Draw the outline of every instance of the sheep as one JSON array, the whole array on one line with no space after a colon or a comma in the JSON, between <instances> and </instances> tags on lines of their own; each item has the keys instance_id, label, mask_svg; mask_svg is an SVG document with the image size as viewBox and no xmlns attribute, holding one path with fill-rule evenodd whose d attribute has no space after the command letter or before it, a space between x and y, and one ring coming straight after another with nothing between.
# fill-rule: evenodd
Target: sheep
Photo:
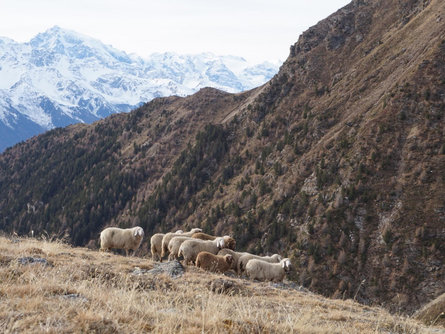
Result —
<instances>
[{"instance_id":1,"label":"sheep","mask_svg":"<svg viewBox=\"0 0 445 334\"><path fill-rule=\"evenodd\" d=\"M251 279L254 279L262 281L270 281L279 282L283 280L286 274L290 270L291 264L290 259L286 258L277 263L271 263L267 262L257 259L252 259L247 262L246 269L247 276Z\"/></svg>"},{"instance_id":2,"label":"sheep","mask_svg":"<svg viewBox=\"0 0 445 334\"><path fill-rule=\"evenodd\" d=\"M133 253L138 249L141 243L144 236L144 231L141 227L137 226L132 228L123 229L115 227L110 227L103 230L100 234L100 245L101 243L100 251L107 251L113 248L118 249L125 249L127 257L129 249L133 250Z\"/></svg>"},{"instance_id":3,"label":"sheep","mask_svg":"<svg viewBox=\"0 0 445 334\"><path fill-rule=\"evenodd\" d=\"M183 236L191 236L195 233L200 232L203 230L199 228L194 228L188 232L184 232L178 233L178 231L174 233L170 232L165 234L162 240L161 253L161 260L167 254L168 250L168 244L172 238L180 234Z\"/></svg>"},{"instance_id":4,"label":"sheep","mask_svg":"<svg viewBox=\"0 0 445 334\"><path fill-rule=\"evenodd\" d=\"M178 258L178 252L180 247L182 243L186 240L192 239L191 237L183 236L174 236L170 241L168 245L168 249L169 253L168 257L168 261L170 261Z\"/></svg>"},{"instance_id":5,"label":"sheep","mask_svg":"<svg viewBox=\"0 0 445 334\"><path fill-rule=\"evenodd\" d=\"M239 258L237 262L237 270L238 274L242 274L245 269L247 262L252 259L256 259L271 263L277 263L281 261L282 259L280 255L276 254L275 254L271 256L260 256L248 253Z\"/></svg>"},{"instance_id":6,"label":"sheep","mask_svg":"<svg viewBox=\"0 0 445 334\"><path fill-rule=\"evenodd\" d=\"M193 233L192 238L194 238L204 240L214 240L218 237L210 235L205 233L199 232L194 234Z\"/></svg>"},{"instance_id":7,"label":"sheep","mask_svg":"<svg viewBox=\"0 0 445 334\"><path fill-rule=\"evenodd\" d=\"M161 253L162 251L161 246L162 248L162 240L165 235L164 233L157 233L152 236L150 241L152 258L155 261L162 261ZM174 234L180 234L184 232L181 230L177 230Z\"/></svg>"},{"instance_id":8,"label":"sheep","mask_svg":"<svg viewBox=\"0 0 445 334\"><path fill-rule=\"evenodd\" d=\"M208 252L204 251L197 254L196 260L196 266L205 270L213 272L223 273L231 269L231 265L233 261L233 256L229 254L223 256L215 255Z\"/></svg>"},{"instance_id":9,"label":"sheep","mask_svg":"<svg viewBox=\"0 0 445 334\"><path fill-rule=\"evenodd\" d=\"M178 256L183 256L184 260L184 264L186 265L190 262L194 263L199 252L204 251L211 253L216 255L220 249L224 248L235 247L235 240L227 235L223 237L219 237L214 240L209 240L193 239L184 241L180 247L178 254Z\"/></svg>"},{"instance_id":10,"label":"sheep","mask_svg":"<svg viewBox=\"0 0 445 334\"><path fill-rule=\"evenodd\" d=\"M161 253L162 239L163 238L165 234L161 233L157 233L153 235L150 240L151 250L152 257L153 261L159 261L159 259L162 263Z\"/></svg>"},{"instance_id":11,"label":"sheep","mask_svg":"<svg viewBox=\"0 0 445 334\"><path fill-rule=\"evenodd\" d=\"M224 248L219 251L217 255L221 255L223 256L227 254L228 254L232 255L233 259L231 266L231 270L232 269L236 272L238 272L238 262L240 257L250 253L244 252L237 252L227 248Z\"/></svg>"}]
</instances>

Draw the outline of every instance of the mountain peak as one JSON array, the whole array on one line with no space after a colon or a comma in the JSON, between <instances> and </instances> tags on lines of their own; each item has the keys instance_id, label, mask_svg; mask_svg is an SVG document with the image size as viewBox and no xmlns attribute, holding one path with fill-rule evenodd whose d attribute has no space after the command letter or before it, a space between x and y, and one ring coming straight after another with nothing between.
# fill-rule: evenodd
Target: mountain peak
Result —
<instances>
[{"instance_id":1,"label":"mountain peak","mask_svg":"<svg viewBox=\"0 0 445 334\"><path fill-rule=\"evenodd\" d=\"M104 62L121 62L130 63L134 60L124 52L116 49L111 46L103 44L100 40L82 34L71 30L62 28L56 25L42 33L40 33L30 40L29 44L33 49L40 50L45 53L51 53L57 55L63 55L72 58L82 59L87 58L96 58L100 59Z\"/></svg>"},{"instance_id":2,"label":"mountain peak","mask_svg":"<svg viewBox=\"0 0 445 334\"><path fill-rule=\"evenodd\" d=\"M32 47L46 47L51 46L51 43L59 42L65 44L78 44L86 41L87 40L91 40L91 38L82 35L76 32L70 30L64 29L57 25L48 29L44 32L38 34L33 38L29 42Z\"/></svg>"}]
</instances>

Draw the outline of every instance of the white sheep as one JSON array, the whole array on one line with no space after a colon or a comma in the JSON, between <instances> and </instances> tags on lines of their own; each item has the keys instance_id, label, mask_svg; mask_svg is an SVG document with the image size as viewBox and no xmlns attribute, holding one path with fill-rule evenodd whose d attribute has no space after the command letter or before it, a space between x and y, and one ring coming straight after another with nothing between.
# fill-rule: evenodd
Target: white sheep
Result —
<instances>
[{"instance_id":1,"label":"white sheep","mask_svg":"<svg viewBox=\"0 0 445 334\"><path fill-rule=\"evenodd\" d=\"M286 258L277 263L271 263L267 262L257 259L253 259L249 260L246 266L246 271L247 275L250 279L254 279L262 281L270 281L279 282L283 280L286 274L290 270L291 264L290 259Z\"/></svg>"},{"instance_id":2,"label":"white sheep","mask_svg":"<svg viewBox=\"0 0 445 334\"><path fill-rule=\"evenodd\" d=\"M256 259L271 263L276 263L281 262L282 258L279 254L275 254L271 256L260 256L248 253L246 254L245 254L240 257L239 258L237 262L237 271L240 275L244 271L247 264L249 260L254 259Z\"/></svg>"},{"instance_id":3,"label":"white sheep","mask_svg":"<svg viewBox=\"0 0 445 334\"><path fill-rule=\"evenodd\" d=\"M174 232L176 233L169 232L165 234L162 240L161 253L161 259L164 258L168 251L168 245L171 239L179 234L183 236L187 236L189 237L193 235L195 233L200 232L203 230L199 228L194 228L188 232L184 232L181 230Z\"/></svg>"},{"instance_id":4,"label":"white sheep","mask_svg":"<svg viewBox=\"0 0 445 334\"><path fill-rule=\"evenodd\" d=\"M178 254L179 258L182 255L184 259L184 264L191 262L195 263L196 258L199 252L206 251L216 255L220 249L225 248L232 247L234 248L235 243L234 239L228 236L219 237L214 240L209 240L193 239L184 241L180 247Z\"/></svg>"},{"instance_id":5,"label":"white sheep","mask_svg":"<svg viewBox=\"0 0 445 334\"><path fill-rule=\"evenodd\" d=\"M203 251L205 252L201 252L197 255L196 262L196 266L205 270L213 272L224 273L231 269L231 265L233 261L233 256L229 254L223 256L217 255Z\"/></svg>"},{"instance_id":6,"label":"white sheep","mask_svg":"<svg viewBox=\"0 0 445 334\"><path fill-rule=\"evenodd\" d=\"M249 254L250 253L244 252L237 252L228 248L224 248L219 251L217 255L219 255L223 256L228 254L232 255L233 259L232 263L231 264L231 269L232 269L236 272L238 272L238 263L239 259L241 256Z\"/></svg>"},{"instance_id":7,"label":"white sheep","mask_svg":"<svg viewBox=\"0 0 445 334\"><path fill-rule=\"evenodd\" d=\"M168 257L168 261L171 261L178 258L178 255L179 249L183 242L186 240L192 239L192 237L182 236L174 236L170 241L168 245L168 249L169 253Z\"/></svg>"},{"instance_id":8,"label":"white sheep","mask_svg":"<svg viewBox=\"0 0 445 334\"><path fill-rule=\"evenodd\" d=\"M110 227L103 230L100 234L100 245L101 243L100 251L107 251L111 249L125 249L127 257L129 249L133 250L133 253L138 249L141 243L144 236L144 231L141 227L137 226L132 228L123 229L115 227Z\"/></svg>"},{"instance_id":9,"label":"white sheep","mask_svg":"<svg viewBox=\"0 0 445 334\"><path fill-rule=\"evenodd\" d=\"M162 240L165 235L164 233L155 233L151 238L150 242L151 248L151 252L153 261L161 261L162 263L162 256L161 258L162 250ZM177 230L174 234L180 234L184 232L181 230Z\"/></svg>"},{"instance_id":10,"label":"white sheep","mask_svg":"<svg viewBox=\"0 0 445 334\"><path fill-rule=\"evenodd\" d=\"M152 259L154 261L162 261L161 254L161 252L162 240L165 234L163 233L157 233L153 235L150 240Z\"/></svg>"}]
</instances>

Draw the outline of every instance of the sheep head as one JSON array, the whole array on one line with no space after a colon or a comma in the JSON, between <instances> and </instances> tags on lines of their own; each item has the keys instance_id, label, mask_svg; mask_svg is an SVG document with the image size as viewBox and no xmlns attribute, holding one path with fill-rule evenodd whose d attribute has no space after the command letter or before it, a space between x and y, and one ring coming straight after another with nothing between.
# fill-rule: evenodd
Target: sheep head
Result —
<instances>
[{"instance_id":1,"label":"sheep head","mask_svg":"<svg viewBox=\"0 0 445 334\"><path fill-rule=\"evenodd\" d=\"M202 232L202 229L200 228L194 228L190 230L191 233L195 233Z\"/></svg>"},{"instance_id":2,"label":"sheep head","mask_svg":"<svg viewBox=\"0 0 445 334\"><path fill-rule=\"evenodd\" d=\"M236 240L229 236L225 236L223 237L224 243L224 248L228 248L232 250L234 250L236 246Z\"/></svg>"},{"instance_id":3,"label":"sheep head","mask_svg":"<svg viewBox=\"0 0 445 334\"><path fill-rule=\"evenodd\" d=\"M141 227L137 227L133 230L133 234L135 238L136 237L140 236L142 238L144 235L144 231Z\"/></svg>"},{"instance_id":4,"label":"sheep head","mask_svg":"<svg viewBox=\"0 0 445 334\"><path fill-rule=\"evenodd\" d=\"M234 260L233 256L229 254L225 255L224 257L227 264L232 265L232 264Z\"/></svg>"},{"instance_id":5,"label":"sheep head","mask_svg":"<svg viewBox=\"0 0 445 334\"><path fill-rule=\"evenodd\" d=\"M286 272L290 270L291 266L291 263L289 259L288 258L284 258L286 259L281 260L281 264L283 268Z\"/></svg>"}]
</instances>

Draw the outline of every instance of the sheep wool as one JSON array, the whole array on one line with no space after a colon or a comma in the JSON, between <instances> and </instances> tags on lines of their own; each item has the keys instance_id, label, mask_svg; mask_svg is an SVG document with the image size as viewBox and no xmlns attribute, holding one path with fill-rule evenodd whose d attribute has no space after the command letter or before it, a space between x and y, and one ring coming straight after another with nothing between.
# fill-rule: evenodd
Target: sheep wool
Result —
<instances>
[{"instance_id":1,"label":"sheep wool","mask_svg":"<svg viewBox=\"0 0 445 334\"><path fill-rule=\"evenodd\" d=\"M252 259L247 263L246 267L246 271L247 275L250 279L254 279L262 281L270 281L279 282L283 280L286 274L290 270L291 264L290 259L286 258L277 263L271 263L267 262L257 259Z\"/></svg>"},{"instance_id":2,"label":"sheep wool","mask_svg":"<svg viewBox=\"0 0 445 334\"><path fill-rule=\"evenodd\" d=\"M219 273L223 273L231 269L231 265L233 261L233 256L229 254L223 256L217 255L204 251L198 254L196 260L196 266L205 270Z\"/></svg>"},{"instance_id":3,"label":"sheep wool","mask_svg":"<svg viewBox=\"0 0 445 334\"><path fill-rule=\"evenodd\" d=\"M238 272L238 262L240 257L250 253L244 252L237 252L228 248L224 248L219 251L217 255L221 255L223 256L228 254L232 255L233 259L231 266L231 269L237 272Z\"/></svg>"},{"instance_id":4,"label":"sheep wool","mask_svg":"<svg viewBox=\"0 0 445 334\"><path fill-rule=\"evenodd\" d=\"M271 263L277 263L281 261L282 259L280 255L279 254L275 254L271 256L260 256L248 253L239 258L238 261L237 267L237 271L240 275L244 271L248 262L252 259L256 259Z\"/></svg>"},{"instance_id":5,"label":"sheep wool","mask_svg":"<svg viewBox=\"0 0 445 334\"><path fill-rule=\"evenodd\" d=\"M174 237L179 235L191 237L194 233L197 233L202 231L202 229L198 228L193 228L188 232L184 232L181 230L176 231L175 233L169 232L165 234L162 240L162 245L161 250L162 248L161 254L161 258L163 258L167 255L168 251L168 245L171 239Z\"/></svg>"},{"instance_id":6,"label":"sheep wool","mask_svg":"<svg viewBox=\"0 0 445 334\"><path fill-rule=\"evenodd\" d=\"M183 236L174 236L170 241L168 245L169 254L168 256L168 260L171 261L178 258L178 255L179 249L183 242L187 240L192 239L191 237Z\"/></svg>"},{"instance_id":7,"label":"sheep wool","mask_svg":"<svg viewBox=\"0 0 445 334\"><path fill-rule=\"evenodd\" d=\"M214 240L218 237L210 235L205 233L199 232L194 234L193 233L192 238L194 238L204 240Z\"/></svg>"},{"instance_id":8,"label":"sheep wool","mask_svg":"<svg viewBox=\"0 0 445 334\"><path fill-rule=\"evenodd\" d=\"M223 248L227 248L229 245L234 247L235 243L234 239L228 236L219 237L214 240L209 240L193 239L184 241L180 247L178 254L178 256L183 256L184 260L184 264L188 265L187 264L191 262L195 263L197 256L199 252L206 251L215 255L217 254L219 250Z\"/></svg>"},{"instance_id":9,"label":"sheep wool","mask_svg":"<svg viewBox=\"0 0 445 334\"><path fill-rule=\"evenodd\" d=\"M162 261L161 255L162 249L161 250L162 244L162 240L165 234L161 233L156 233L151 237L150 242L151 248L150 246L153 261Z\"/></svg>"},{"instance_id":10,"label":"sheep wool","mask_svg":"<svg viewBox=\"0 0 445 334\"><path fill-rule=\"evenodd\" d=\"M144 236L144 231L141 227L137 226L132 228L123 229L115 227L110 227L103 230L100 235L101 251L108 251L111 249L125 249L127 257L129 250L133 250L133 253L138 249L141 243Z\"/></svg>"}]
</instances>

